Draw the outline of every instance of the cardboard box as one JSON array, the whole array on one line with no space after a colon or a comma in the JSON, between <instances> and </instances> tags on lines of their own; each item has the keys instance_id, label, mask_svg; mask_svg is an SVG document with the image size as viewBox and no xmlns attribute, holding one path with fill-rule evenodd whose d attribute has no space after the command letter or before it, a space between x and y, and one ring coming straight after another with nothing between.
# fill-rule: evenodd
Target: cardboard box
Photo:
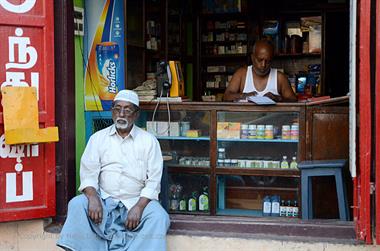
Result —
<instances>
[{"instance_id":1,"label":"cardboard box","mask_svg":"<svg viewBox=\"0 0 380 251\"><path fill-rule=\"evenodd\" d=\"M240 130L241 124L237 122L218 122L217 125L217 136L218 138L235 139L240 139Z\"/></svg>"},{"instance_id":2,"label":"cardboard box","mask_svg":"<svg viewBox=\"0 0 380 251\"><path fill-rule=\"evenodd\" d=\"M157 130L157 126L156 121L148 121L146 122L146 126L147 132L148 132L154 135L156 135Z\"/></svg>"},{"instance_id":3,"label":"cardboard box","mask_svg":"<svg viewBox=\"0 0 380 251\"><path fill-rule=\"evenodd\" d=\"M155 122L157 123L157 136L169 136L169 123L166 121L159 121Z\"/></svg>"},{"instance_id":4,"label":"cardboard box","mask_svg":"<svg viewBox=\"0 0 380 251\"><path fill-rule=\"evenodd\" d=\"M193 138L200 137L201 135L201 131L199 130L189 130L186 132L186 136L189 137Z\"/></svg>"},{"instance_id":5,"label":"cardboard box","mask_svg":"<svg viewBox=\"0 0 380 251\"><path fill-rule=\"evenodd\" d=\"M169 136L171 136L175 137L180 136L180 126L179 122L170 122L170 127Z\"/></svg>"}]
</instances>

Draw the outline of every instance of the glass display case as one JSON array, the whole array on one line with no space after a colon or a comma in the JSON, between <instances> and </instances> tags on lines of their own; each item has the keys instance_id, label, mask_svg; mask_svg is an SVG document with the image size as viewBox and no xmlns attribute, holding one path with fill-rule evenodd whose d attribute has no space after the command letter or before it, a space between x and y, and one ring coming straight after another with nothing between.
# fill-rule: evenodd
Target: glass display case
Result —
<instances>
[{"instance_id":1,"label":"glass display case","mask_svg":"<svg viewBox=\"0 0 380 251\"><path fill-rule=\"evenodd\" d=\"M163 155L167 156L171 156L171 161L167 163L169 167L210 168L210 113L203 111L171 111L169 112L160 110L156 112L150 111L143 111L140 115L139 120L137 124L151 133L156 136L160 143Z\"/></svg>"},{"instance_id":2,"label":"glass display case","mask_svg":"<svg viewBox=\"0 0 380 251\"><path fill-rule=\"evenodd\" d=\"M299 191L299 173L297 166L299 158L298 153L299 131L299 112L283 112L269 111L267 112L217 112L217 172L227 169L231 175L217 175L217 214L231 214L263 216L280 216L280 206L286 206L286 210L291 212L284 212L281 216L297 217L299 213L292 213L298 211Z\"/></svg>"},{"instance_id":3,"label":"glass display case","mask_svg":"<svg viewBox=\"0 0 380 251\"><path fill-rule=\"evenodd\" d=\"M141 110L136 124L156 136L160 143L163 155L169 159L164 162L167 175L162 184L162 194L161 201L170 213L184 214L231 215L278 216L276 212L263 213L264 202L272 206L291 208L298 213L284 214L290 217L297 217L301 210L298 206L300 194L299 171L295 165L306 158L305 115L305 106L301 104L278 104L274 106L259 106L248 104L204 102L172 103L169 107L165 104L160 104L156 110L156 103L141 103ZM112 124L111 113L94 113L88 114L87 120L93 122L88 124L88 136L98 130Z\"/></svg>"},{"instance_id":4,"label":"glass display case","mask_svg":"<svg viewBox=\"0 0 380 251\"><path fill-rule=\"evenodd\" d=\"M179 174L169 174L168 185L168 204L169 212L175 213L198 214L209 214L210 209L209 204L209 175L201 175Z\"/></svg>"},{"instance_id":5,"label":"glass display case","mask_svg":"<svg viewBox=\"0 0 380 251\"><path fill-rule=\"evenodd\" d=\"M164 163L170 176L166 184L162 184L167 188L168 198L165 204L171 213L225 215L280 216L279 207L283 209L283 217L298 217L299 207L299 171L296 164L304 158L300 142L300 131L304 129L304 110L303 106L286 107L282 106L275 106L269 107L226 103L212 104L203 103L175 104L170 104L170 113L164 104L160 105L155 113L155 104L144 105L140 114L138 125L155 135L161 144L163 155L170 156L171 160ZM200 203L201 194L203 199L207 197L207 210ZM190 199L195 199L195 208L189 208ZM264 203L270 206L269 213L263 211Z\"/></svg>"}]
</instances>

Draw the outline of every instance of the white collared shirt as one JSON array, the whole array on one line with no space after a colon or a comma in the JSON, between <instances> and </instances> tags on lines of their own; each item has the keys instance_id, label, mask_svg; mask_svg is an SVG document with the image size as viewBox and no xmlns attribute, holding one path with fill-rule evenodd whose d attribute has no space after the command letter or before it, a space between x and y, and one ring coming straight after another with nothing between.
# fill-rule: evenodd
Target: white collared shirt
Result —
<instances>
[{"instance_id":1,"label":"white collared shirt","mask_svg":"<svg viewBox=\"0 0 380 251\"><path fill-rule=\"evenodd\" d=\"M163 166L163 162L161 150L159 143L155 137L149 133L134 125L131 131L127 137L123 138L118 134L114 125L94 133L90 138L81 159L80 170L80 177L81 183L78 190L81 191L85 188L90 186L99 191L103 199L110 197L119 200L129 209L135 205L141 196L153 200L158 200L158 195L160 191L160 186Z\"/></svg>"}]
</instances>

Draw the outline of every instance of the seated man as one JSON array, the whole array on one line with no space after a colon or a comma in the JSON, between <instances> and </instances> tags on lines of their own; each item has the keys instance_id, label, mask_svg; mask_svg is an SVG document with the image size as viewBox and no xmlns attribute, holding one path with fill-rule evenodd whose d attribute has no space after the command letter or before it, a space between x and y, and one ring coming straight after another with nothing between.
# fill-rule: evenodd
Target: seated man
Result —
<instances>
[{"instance_id":1,"label":"seated man","mask_svg":"<svg viewBox=\"0 0 380 251\"><path fill-rule=\"evenodd\" d=\"M139 113L139 99L135 92L128 90L122 90L115 96L112 107L112 117L114 125L99 131L91 136L81 159L80 172L81 183L79 189L83 194L77 196L70 201L68 207L68 215L59 239L57 245L67 250L89 250L93 251L114 250L166 250L166 234L170 223L168 215L158 202L158 198L163 167L163 161L160 146L157 140L154 136L134 125Z\"/></svg>"},{"instance_id":2,"label":"seated man","mask_svg":"<svg viewBox=\"0 0 380 251\"><path fill-rule=\"evenodd\" d=\"M246 98L246 97L255 95L262 96L266 96L277 102L286 101L290 102L297 101L297 98L290 86L286 75L281 72L277 71L278 70L270 67L274 52L273 47L268 40L259 40L254 44L251 56L252 65L240 68L235 72L225 92L224 97L224 101L233 101Z\"/></svg>"}]
</instances>

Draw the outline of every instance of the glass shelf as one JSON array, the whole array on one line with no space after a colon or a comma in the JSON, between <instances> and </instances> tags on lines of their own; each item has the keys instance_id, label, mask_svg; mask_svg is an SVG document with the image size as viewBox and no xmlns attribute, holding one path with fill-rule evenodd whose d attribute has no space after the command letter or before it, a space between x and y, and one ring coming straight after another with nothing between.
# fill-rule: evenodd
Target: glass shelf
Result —
<instances>
[{"instance_id":1,"label":"glass shelf","mask_svg":"<svg viewBox=\"0 0 380 251\"><path fill-rule=\"evenodd\" d=\"M192 137L176 136L157 136L156 135L157 139L162 140L182 140L199 141L208 141L211 139L208 137Z\"/></svg>"},{"instance_id":2,"label":"glass shelf","mask_svg":"<svg viewBox=\"0 0 380 251\"><path fill-rule=\"evenodd\" d=\"M277 143L297 143L300 141L298 140L292 140L274 139L237 139L221 138L216 139L219 141L225 141L242 142L260 142Z\"/></svg>"}]
</instances>

